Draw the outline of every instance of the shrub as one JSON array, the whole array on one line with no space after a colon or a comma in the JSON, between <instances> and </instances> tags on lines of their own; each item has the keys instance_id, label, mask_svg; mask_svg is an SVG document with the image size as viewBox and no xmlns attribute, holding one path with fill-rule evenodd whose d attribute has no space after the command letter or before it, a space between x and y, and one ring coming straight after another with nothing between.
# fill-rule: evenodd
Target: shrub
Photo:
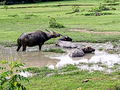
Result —
<instances>
[{"instance_id":1,"label":"shrub","mask_svg":"<svg viewBox=\"0 0 120 90\"><path fill-rule=\"evenodd\" d=\"M63 26L63 25L56 22L55 18L51 18L49 22L50 25L48 26L51 28L65 28L65 26Z\"/></svg>"},{"instance_id":2,"label":"shrub","mask_svg":"<svg viewBox=\"0 0 120 90\"><path fill-rule=\"evenodd\" d=\"M105 3L114 3L120 1L118 0L104 0Z\"/></svg>"},{"instance_id":3,"label":"shrub","mask_svg":"<svg viewBox=\"0 0 120 90\"><path fill-rule=\"evenodd\" d=\"M79 12L79 6L74 6L76 5L72 6L73 12Z\"/></svg>"},{"instance_id":4,"label":"shrub","mask_svg":"<svg viewBox=\"0 0 120 90\"><path fill-rule=\"evenodd\" d=\"M92 6L91 10L87 11L90 12L99 12L107 10L116 10L116 8L111 7L113 6L108 7L107 8L105 4L100 4L99 7L95 7L93 8Z\"/></svg>"},{"instance_id":5,"label":"shrub","mask_svg":"<svg viewBox=\"0 0 120 90\"><path fill-rule=\"evenodd\" d=\"M23 72L25 71L17 68L20 68L20 66L24 66L24 63L22 63L18 64L18 62L19 60L13 62L9 62L5 60L4 60L0 61L0 62L2 65L2 67L0 67L1 71L0 76L0 90L14 90L18 88L19 89L26 90L26 88L24 87L25 86L20 83L21 80L27 80L29 83L29 80L25 77L21 76L15 73L17 73L23 71ZM4 64L6 66L7 64L8 68L4 67L3 66Z\"/></svg>"}]
</instances>

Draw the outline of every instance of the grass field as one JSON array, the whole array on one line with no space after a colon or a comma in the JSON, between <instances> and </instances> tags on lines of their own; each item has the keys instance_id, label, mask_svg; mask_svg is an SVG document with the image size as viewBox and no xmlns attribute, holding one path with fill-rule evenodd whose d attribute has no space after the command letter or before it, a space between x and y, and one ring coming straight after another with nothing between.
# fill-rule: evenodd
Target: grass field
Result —
<instances>
[{"instance_id":1,"label":"grass field","mask_svg":"<svg viewBox=\"0 0 120 90\"><path fill-rule=\"evenodd\" d=\"M120 2L111 3L107 3L103 2L106 0L71 0L69 1L68 1L45 2L32 4L24 4L12 5L6 6L9 8L5 9L1 4L0 9L0 44L8 46L15 45L18 43L16 41L20 34L30 32L32 32L36 30L41 30L46 32L45 29L46 28L49 30L54 30L55 32L70 36L73 40L75 42L98 42L96 43L109 41L114 42L118 42L120 39L120 33L119 35L120 29ZM68 66L64 68L59 70L46 70L48 69L37 71L38 75L28 79L30 80L29 84L25 82L21 82L26 86L27 90L119 90L120 88L120 72L118 71L111 73L105 73L97 71L91 73L87 71L80 71L74 66ZM111 8L111 7L117 9L115 10L107 10L99 12L100 16L96 16L95 17L94 12L88 12L91 10L100 6L100 2L102 4L106 4L106 7ZM49 22L51 18L55 18L55 19L58 23L62 24L66 27L64 28L50 28L49 26ZM107 34L96 34L94 33L81 32L79 30L88 31L99 32L103 32ZM78 6L79 12L77 12L73 13L73 9L71 8L74 6ZM48 41L45 43L51 44L49 43L54 43L57 38ZM45 77L50 73L54 73L55 74L49 77ZM82 83L82 81L86 80L87 79L90 81ZM106 33L110 32L114 34L108 34ZM58 73L62 73L65 72L64 74L60 74ZM76 29L79 31L74 31ZM69 30L73 29L73 31ZM62 71L64 72L59 72Z\"/></svg>"},{"instance_id":2,"label":"grass field","mask_svg":"<svg viewBox=\"0 0 120 90\"><path fill-rule=\"evenodd\" d=\"M55 70L51 70L46 68L45 67L41 69L38 69L34 68L30 70L33 71L37 73L38 73L38 75L34 77L30 78L29 77L30 82L29 84L24 82L24 84L28 90L119 90L120 88L120 84L119 79L120 81L120 74L119 76L120 72L119 71L112 73L106 73L106 74L102 72L96 71L92 72L86 71L79 71L77 67L72 65L67 65L66 67L59 69ZM51 73L53 74L48 74ZM48 76L50 77L47 77Z\"/></svg>"},{"instance_id":3,"label":"grass field","mask_svg":"<svg viewBox=\"0 0 120 90\"><path fill-rule=\"evenodd\" d=\"M12 5L6 6L8 7L7 11L4 7L5 6L0 6L0 43L3 44L12 44L10 43L16 44L16 41L18 37L21 33L31 32L37 30L41 30L45 31L45 27L46 28L50 30L53 30L59 33L68 35L69 36L74 39L73 40L73 41L77 41L94 42L102 42L119 40L120 36L120 35L113 35L105 34L99 35L101 34L94 34L82 32L70 32L69 29L85 29L89 31L108 32L119 32L120 25L120 15L119 8L120 10L119 2L115 2L118 4L109 6L108 3L106 7L113 7L117 9L115 10L107 10L99 12L102 15L98 16L94 16L94 12L87 12L93 8L97 8L100 6L100 2L102 4L106 4L102 1L98 0L79 0L71 1L73 0L70 1L49 2L30 4L26 4ZM51 18L55 18L58 23L62 24L67 28L49 28L49 22ZM79 7L79 12L71 13L73 11L72 7L76 5L80 6ZM56 39L52 39L45 43L54 43ZM105 15L108 14L110 15Z\"/></svg>"}]
</instances>

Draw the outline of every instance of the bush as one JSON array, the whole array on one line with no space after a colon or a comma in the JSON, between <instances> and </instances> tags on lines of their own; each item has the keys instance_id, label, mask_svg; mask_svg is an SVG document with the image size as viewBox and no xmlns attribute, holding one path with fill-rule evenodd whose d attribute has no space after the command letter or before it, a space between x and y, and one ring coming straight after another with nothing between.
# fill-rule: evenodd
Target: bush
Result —
<instances>
[{"instance_id":1,"label":"bush","mask_svg":"<svg viewBox=\"0 0 120 90\"><path fill-rule=\"evenodd\" d=\"M91 10L88 11L91 12L99 12L107 10L116 10L116 8L111 7L113 6L108 7L107 8L105 4L100 4L99 7L95 7L93 8L92 6Z\"/></svg>"},{"instance_id":2,"label":"bush","mask_svg":"<svg viewBox=\"0 0 120 90\"><path fill-rule=\"evenodd\" d=\"M105 3L114 3L120 1L118 0L104 0Z\"/></svg>"},{"instance_id":3,"label":"bush","mask_svg":"<svg viewBox=\"0 0 120 90\"><path fill-rule=\"evenodd\" d=\"M18 62L19 60L13 62L9 62L5 60L4 60L0 61L0 62L2 65L2 67L0 67L1 71L0 76L0 90L14 90L18 88L18 90L21 88L22 90L26 90L26 87L23 87L25 86L20 83L21 80L27 80L29 83L29 80L25 77L21 76L15 73L17 73L23 71L23 72L25 71L17 68L20 68L20 66L24 66L24 63L22 63L18 64ZM4 64L6 66L7 64L8 68L4 67L3 66Z\"/></svg>"},{"instance_id":4,"label":"bush","mask_svg":"<svg viewBox=\"0 0 120 90\"><path fill-rule=\"evenodd\" d=\"M73 12L79 12L79 6L74 6L76 5L72 6Z\"/></svg>"},{"instance_id":5,"label":"bush","mask_svg":"<svg viewBox=\"0 0 120 90\"><path fill-rule=\"evenodd\" d=\"M63 26L63 25L56 22L55 18L51 18L49 22L50 25L48 26L51 28L65 28L65 26Z\"/></svg>"}]
</instances>

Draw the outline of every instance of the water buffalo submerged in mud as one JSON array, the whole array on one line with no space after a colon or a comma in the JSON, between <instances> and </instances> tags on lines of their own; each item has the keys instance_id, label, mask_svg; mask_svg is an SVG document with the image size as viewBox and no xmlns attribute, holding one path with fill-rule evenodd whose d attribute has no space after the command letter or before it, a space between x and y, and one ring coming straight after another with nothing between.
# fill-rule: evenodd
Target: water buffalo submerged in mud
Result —
<instances>
[{"instance_id":1,"label":"water buffalo submerged in mud","mask_svg":"<svg viewBox=\"0 0 120 90\"><path fill-rule=\"evenodd\" d=\"M56 41L56 46L58 46L64 48L76 48L77 46L77 45L71 42L69 42L73 40L69 37L65 35L61 35L61 34L59 35L63 36Z\"/></svg>"},{"instance_id":2,"label":"water buffalo submerged in mud","mask_svg":"<svg viewBox=\"0 0 120 90\"><path fill-rule=\"evenodd\" d=\"M85 55L85 53L91 53L95 51L96 50L88 46L84 47L86 48L81 49L79 48L73 49L69 55L69 56L74 57L81 57Z\"/></svg>"},{"instance_id":3,"label":"water buffalo submerged in mud","mask_svg":"<svg viewBox=\"0 0 120 90\"><path fill-rule=\"evenodd\" d=\"M26 46L34 46L38 45L39 46L39 50L41 50L41 48L45 41L50 40L48 39L59 37L60 35L61 34L57 34L53 31L50 31L46 30L50 33L46 33L42 31L38 30L37 31L29 33L24 33L19 36L17 40L18 46L17 50L18 52L22 45L23 47L23 51L27 50L26 49Z\"/></svg>"}]
</instances>

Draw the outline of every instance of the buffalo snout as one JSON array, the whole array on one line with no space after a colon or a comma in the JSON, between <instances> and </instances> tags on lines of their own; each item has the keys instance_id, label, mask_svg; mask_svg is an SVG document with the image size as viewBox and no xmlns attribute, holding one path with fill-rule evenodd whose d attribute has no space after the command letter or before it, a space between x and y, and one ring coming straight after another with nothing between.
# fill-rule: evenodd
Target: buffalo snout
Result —
<instances>
[{"instance_id":1,"label":"buffalo snout","mask_svg":"<svg viewBox=\"0 0 120 90\"><path fill-rule=\"evenodd\" d=\"M72 41L72 39L68 37L69 38L65 38L67 42L68 41Z\"/></svg>"},{"instance_id":2,"label":"buffalo snout","mask_svg":"<svg viewBox=\"0 0 120 90\"><path fill-rule=\"evenodd\" d=\"M58 34L53 31L51 31L50 34L52 38L55 38L60 37L60 34Z\"/></svg>"},{"instance_id":3,"label":"buffalo snout","mask_svg":"<svg viewBox=\"0 0 120 90\"><path fill-rule=\"evenodd\" d=\"M96 50L92 48L89 46L85 46L87 47L82 49L84 53L91 53L95 51Z\"/></svg>"}]
</instances>

